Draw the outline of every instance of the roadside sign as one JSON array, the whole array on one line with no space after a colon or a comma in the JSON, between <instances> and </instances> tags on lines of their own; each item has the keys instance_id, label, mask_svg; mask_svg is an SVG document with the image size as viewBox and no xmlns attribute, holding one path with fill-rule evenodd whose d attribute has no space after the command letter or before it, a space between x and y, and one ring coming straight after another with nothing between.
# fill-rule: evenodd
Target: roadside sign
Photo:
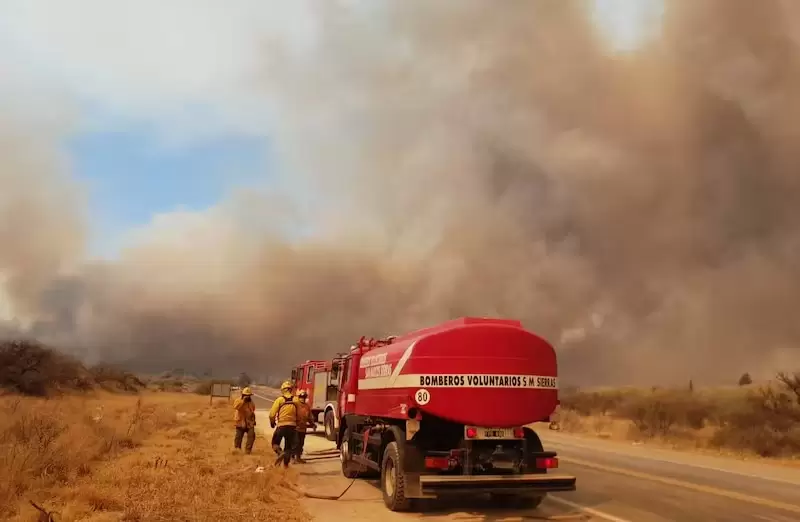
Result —
<instances>
[{"instance_id":1,"label":"roadside sign","mask_svg":"<svg viewBox=\"0 0 800 522\"><path fill-rule=\"evenodd\" d=\"M214 397L224 397L230 401L232 387L230 383L216 382L212 382L211 386L210 397L210 405Z\"/></svg>"}]
</instances>

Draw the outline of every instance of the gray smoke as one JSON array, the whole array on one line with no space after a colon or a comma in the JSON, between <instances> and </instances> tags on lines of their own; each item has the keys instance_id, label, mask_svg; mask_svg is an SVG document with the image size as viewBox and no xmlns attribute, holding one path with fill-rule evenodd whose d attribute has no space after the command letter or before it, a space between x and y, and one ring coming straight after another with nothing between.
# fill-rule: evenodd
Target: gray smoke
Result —
<instances>
[{"instance_id":1,"label":"gray smoke","mask_svg":"<svg viewBox=\"0 0 800 522\"><path fill-rule=\"evenodd\" d=\"M287 193L242 192L207 214L180 216L153 223L144 238L114 262L85 266L79 275L58 278L41 291L59 253L69 251L68 232L55 234L53 250L29 250L33 269L13 295L40 297L37 333L94 360L121 361L143 370L171 367L267 373L307 358L328 357L363 336L397 333L465 314L516 317L559 346L563 378L579 383L731 382L743 371L764 375L798 362L800 291L800 186L797 129L800 52L791 34L800 17L794 4L779 1L709 0L668 4L662 39L627 57L610 55L579 2L507 1L501 10L487 0L440 2L407 0L348 6L343 2L313 3L322 26L318 41L304 50L265 41L263 76L254 81L274 106L268 127L288 182ZM302 204L288 205L286 194L308 194ZM50 237L47 226L34 231Z\"/></svg>"},{"instance_id":2,"label":"gray smoke","mask_svg":"<svg viewBox=\"0 0 800 522\"><path fill-rule=\"evenodd\" d=\"M40 297L58 275L83 255L83 245L85 239L81 208L82 194L69 177L66 163L58 151L56 137L43 132L36 126L25 125L9 115L0 103L0 108L5 114L0 115L0 246L0 320L8 319L12 311L24 318L35 316L40 310ZM2 324L0 328L18 329L26 325L22 323Z\"/></svg>"}]
</instances>

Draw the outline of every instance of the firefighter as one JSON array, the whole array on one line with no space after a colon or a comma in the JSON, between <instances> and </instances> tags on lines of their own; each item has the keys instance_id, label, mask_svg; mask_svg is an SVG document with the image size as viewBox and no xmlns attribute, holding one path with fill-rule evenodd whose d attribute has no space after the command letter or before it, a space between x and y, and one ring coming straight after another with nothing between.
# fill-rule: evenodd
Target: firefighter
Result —
<instances>
[{"instance_id":1,"label":"firefighter","mask_svg":"<svg viewBox=\"0 0 800 522\"><path fill-rule=\"evenodd\" d=\"M284 381L281 386L281 396L274 401L269 414L270 424L274 431L272 439L272 447L278 457L275 462L276 466L282 459L284 467L288 467L295 448L298 419L298 402L293 395L293 384L289 381ZM282 451L281 447L281 441L285 443Z\"/></svg>"},{"instance_id":2,"label":"firefighter","mask_svg":"<svg viewBox=\"0 0 800 522\"><path fill-rule=\"evenodd\" d=\"M298 400L297 405L298 413L297 432L295 445L294 460L298 463L305 463L302 455L306 436L306 432L309 427L313 429L316 427L310 405L307 402L308 394L306 390L302 390L297 394Z\"/></svg>"},{"instance_id":3,"label":"firefighter","mask_svg":"<svg viewBox=\"0 0 800 522\"><path fill-rule=\"evenodd\" d=\"M247 436L245 446L246 453L250 454L254 445L256 420L255 415L255 405L252 399L252 392L250 387L245 387L241 393L241 397L235 400L233 406L235 411L234 415L235 427L236 431L234 443L235 449L240 450L242 446L242 441L245 435Z\"/></svg>"}]
</instances>

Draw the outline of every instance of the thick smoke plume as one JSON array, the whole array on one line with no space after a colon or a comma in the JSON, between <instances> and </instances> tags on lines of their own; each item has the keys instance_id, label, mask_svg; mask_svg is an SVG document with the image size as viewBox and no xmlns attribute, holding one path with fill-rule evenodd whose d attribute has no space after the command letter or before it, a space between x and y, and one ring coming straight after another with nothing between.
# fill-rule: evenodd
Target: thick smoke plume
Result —
<instances>
[{"instance_id":1,"label":"thick smoke plume","mask_svg":"<svg viewBox=\"0 0 800 522\"><path fill-rule=\"evenodd\" d=\"M800 50L792 35L800 14L791 2L731 0L678 1L667 5L662 37L627 57L612 54L579 2L483 1L433 2L404 0L344 8L341 2L313 3L321 30L311 49L285 48L265 41L263 77L255 79L275 108L269 128L290 188L276 196L242 192L206 214L170 215L153 223L119 261L85 266L78 276L59 277L42 292L43 277L52 274L56 252L69 251L68 232L46 226L47 212L11 222L37 241L17 251L31 258L23 264L3 251L2 267L25 267L11 294L27 304L40 295L36 334L81 351L86 358L125 362L140 369L184 368L276 374L301 359L330 356L363 335L389 335L466 314L516 317L558 345L564 379L578 383L731 382L743 371L764 375L798 361L800 290L800 126Z\"/></svg>"},{"instance_id":2,"label":"thick smoke plume","mask_svg":"<svg viewBox=\"0 0 800 522\"><path fill-rule=\"evenodd\" d=\"M34 317L40 310L41 298L56 276L82 255L84 232L80 209L81 196L67 174L66 163L55 146L57 142L50 136L42 136L39 129L24 125L5 114L0 117L0 319L8 319L13 310L23 324L1 326L0 330L11 327L23 327L26 318Z\"/></svg>"}]
</instances>

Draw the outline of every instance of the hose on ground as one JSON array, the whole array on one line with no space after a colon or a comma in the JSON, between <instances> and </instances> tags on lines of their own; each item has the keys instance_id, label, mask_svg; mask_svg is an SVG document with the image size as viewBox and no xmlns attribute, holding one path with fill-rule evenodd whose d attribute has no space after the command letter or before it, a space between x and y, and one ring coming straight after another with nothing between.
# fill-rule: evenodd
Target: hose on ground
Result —
<instances>
[{"instance_id":1,"label":"hose on ground","mask_svg":"<svg viewBox=\"0 0 800 522\"><path fill-rule=\"evenodd\" d=\"M335 496L331 495L322 495L303 492L303 495L308 498L326 500L330 500L334 501L338 500L346 494L349 489L353 486L357 479L354 477L348 485L340 494Z\"/></svg>"},{"instance_id":2,"label":"hose on ground","mask_svg":"<svg viewBox=\"0 0 800 522\"><path fill-rule=\"evenodd\" d=\"M302 459L306 462L310 462L324 460L328 460L339 459L339 455L328 455L326 456L310 457Z\"/></svg>"},{"instance_id":3,"label":"hose on ground","mask_svg":"<svg viewBox=\"0 0 800 522\"><path fill-rule=\"evenodd\" d=\"M304 461L312 461L332 459L340 457L340 452L335 449L328 449L330 450L325 450L310 452L306 453L307 457ZM304 492L302 493L307 498L336 501L343 497L356 481L357 479L353 478L344 490L338 495L323 495Z\"/></svg>"},{"instance_id":4,"label":"hose on ground","mask_svg":"<svg viewBox=\"0 0 800 522\"><path fill-rule=\"evenodd\" d=\"M340 454L338 450L333 449L329 450L325 450L312 452L307 452L304 459L306 462L313 461L332 459L336 459L340 458Z\"/></svg>"},{"instance_id":5,"label":"hose on ground","mask_svg":"<svg viewBox=\"0 0 800 522\"><path fill-rule=\"evenodd\" d=\"M337 449L328 449L326 450L322 450L310 452L307 452L304 454L312 456L333 455L337 455L336 456L340 455L340 451Z\"/></svg>"}]
</instances>

